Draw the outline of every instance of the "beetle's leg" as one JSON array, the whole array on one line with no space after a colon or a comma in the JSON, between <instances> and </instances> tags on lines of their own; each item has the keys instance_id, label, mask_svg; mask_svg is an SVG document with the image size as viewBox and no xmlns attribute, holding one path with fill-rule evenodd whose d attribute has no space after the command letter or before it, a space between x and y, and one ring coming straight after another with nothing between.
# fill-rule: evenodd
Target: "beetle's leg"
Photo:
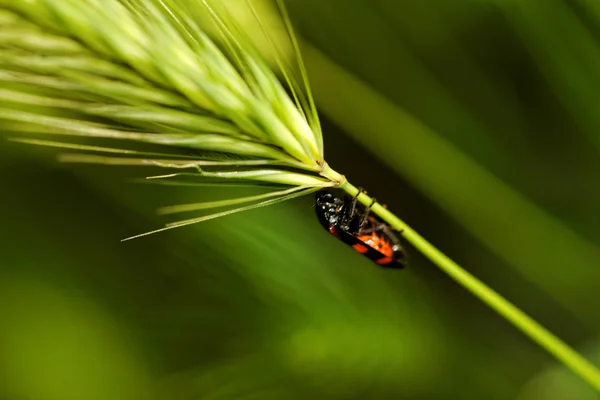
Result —
<instances>
[{"instance_id":1,"label":"beetle's leg","mask_svg":"<svg viewBox=\"0 0 600 400\"><path fill-rule=\"evenodd\" d=\"M368 234L376 232L384 231L385 229L385 224L381 224L377 226L372 228L366 229L361 229L360 233L363 234Z\"/></svg>"},{"instance_id":2,"label":"beetle's leg","mask_svg":"<svg viewBox=\"0 0 600 400\"><path fill-rule=\"evenodd\" d=\"M407 254L401 243L400 239L393 232L391 227L384 225L383 231L388 239L390 240L394 254L394 258L401 268L405 266ZM401 234L402 230L399 231Z\"/></svg>"},{"instance_id":3,"label":"beetle's leg","mask_svg":"<svg viewBox=\"0 0 600 400\"><path fill-rule=\"evenodd\" d=\"M394 232L402 233L404 230L397 230L384 223L378 223L375 227L367 229L362 229L360 234L366 234L383 231L390 239L394 244L399 244L401 243L397 236Z\"/></svg>"},{"instance_id":4,"label":"beetle's leg","mask_svg":"<svg viewBox=\"0 0 600 400\"><path fill-rule=\"evenodd\" d=\"M359 187L358 192L356 196L355 195L350 206L349 217L350 218L352 218L354 215L356 210L356 206L358 202L358 196L365 191L364 190L364 189Z\"/></svg>"},{"instance_id":5,"label":"beetle's leg","mask_svg":"<svg viewBox=\"0 0 600 400\"><path fill-rule=\"evenodd\" d=\"M360 222L359 229L360 230L364 232L363 229L366 224L368 220L368 215L369 217L371 207L376 203L376 199L375 198L371 199L373 200L371 204L367 207L366 207Z\"/></svg>"},{"instance_id":6,"label":"beetle's leg","mask_svg":"<svg viewBox=\"0 0 600 400\"><path fill-rule=\"evenodd\" d=\"M393 245L397 245L400 246L401 242L397 235L393 233L393 229L389 226L384 224L382 228L383 231L390 240L391 241ZM401 230L397 232L401 233L403 231Z\"/></svg>"},{"instance_id":7,"label":"beetle's leg","mask_svg":"<svg viewBox=\"0 0 600 400\"><path fill-rule=\"evenodd\" d=\"M344 210L343 223L349 227L355 217L356 212L356 208L358 201L358 196L362 193L367 193L363 188L359 188L357 195L352 198L352 201L348 196L344 196Z\"/></svg>"}]
</instances>

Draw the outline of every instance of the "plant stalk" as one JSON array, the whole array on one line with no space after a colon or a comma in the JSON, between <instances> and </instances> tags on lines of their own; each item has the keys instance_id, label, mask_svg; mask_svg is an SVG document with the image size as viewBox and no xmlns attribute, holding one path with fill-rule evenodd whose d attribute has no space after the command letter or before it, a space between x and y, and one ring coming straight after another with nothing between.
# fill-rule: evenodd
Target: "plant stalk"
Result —
<instances>
[{"instance_id":1,"label":"plant stalk","mask_svg":"<svg viewBox=\"0 0 600 400\"><path fill-rule=\"evenodd\" d=\"M547 351L600 392L600 370L588 360L505 298L462 268L421 236L395 215L380 204L376 203L371 206L371 211L394 228L402 232L402 236L431 261L458 283L502 316L519 330ZM360 192L357 188L345 180L338 188L355 197ZM367 206L371 205L373 199L364 193L358 195L358 201Z\"/></svg>"}]
</instances>

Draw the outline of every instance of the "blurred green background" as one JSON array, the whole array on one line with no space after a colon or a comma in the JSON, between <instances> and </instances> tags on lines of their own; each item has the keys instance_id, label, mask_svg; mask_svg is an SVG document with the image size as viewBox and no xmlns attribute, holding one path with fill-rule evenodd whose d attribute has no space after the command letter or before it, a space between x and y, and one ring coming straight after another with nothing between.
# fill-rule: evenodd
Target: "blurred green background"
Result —
<instances>
[{"instance_id":1,"label":"blurred green background","mask_svg":"<svg viewBox=\"0 0 600 400\"><path fill-rule=\"evenodd\" d=\"M55 152L2 141L0 145L0 246L0 398L9 400L252 399L596 399L600 397L575 376L409 247L410 267L404 271L381 270L324 232L314 216L313 198L305 198L123 243L119 239L161 226L165 221L153 213L158 206L221 198L257 190L233 188L186 188L132 184L131 179L145 176L145 169L89 166L75 168L56 163ZM600 112L600 6L594 1L421 0L288 0L293 22L306 43L303 49L324 126L326 158L331 166L381 201L445 253L593 360L599 363L600 217Z\"/></svg>"}]
</instances>

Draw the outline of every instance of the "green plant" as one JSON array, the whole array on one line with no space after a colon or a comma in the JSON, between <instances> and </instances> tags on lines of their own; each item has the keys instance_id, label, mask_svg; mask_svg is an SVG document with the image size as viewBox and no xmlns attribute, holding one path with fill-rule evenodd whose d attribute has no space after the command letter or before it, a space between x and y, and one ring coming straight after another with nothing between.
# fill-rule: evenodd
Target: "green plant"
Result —
<instances>
[{"instance_id":1,"label":"green plant","mask_svg":"<svg viewBox=\"0 0 600 400\"><path fill-rule=\"evenodd\" d=\"M85 2L38 0L32 3L1 3L0 79L2 83L0 117L11 130L29 133L64 135L81 138L83 142L57 142L44 139L16 138L20 142L77 150L85 153L62 154L61 161L141 166L166 169L170 173L148 177L158 182L193 183L200 177L216 184L226 181L288 186L263 195L205 203L174 206L162 209L165 214L246 204L237 208L168 224L165 228L131 237L137 237L291 199L327 187L337 187L354 196L358 190L325 162L321 129L305 71L300 58L300 80L286 65L285 58L276 47L274 54L291 94L291 99L274 74L227 11L204 1L204 5L222 37L221 47L217 46L196 21L193 1L111 1L89 0ZM433 262L595 387L600 390L600 372L586 360L522 312L443 255L392 213L375 203L373 211L395 228L403 231L403 236ZM291 46L300 53L285 9L280 2L285 23L290 31ZM116 147L86 144L90 138L100 141L120 142ZM358 200L368 205L372 199L361 193Z\"/></svg>"}]
</instances>

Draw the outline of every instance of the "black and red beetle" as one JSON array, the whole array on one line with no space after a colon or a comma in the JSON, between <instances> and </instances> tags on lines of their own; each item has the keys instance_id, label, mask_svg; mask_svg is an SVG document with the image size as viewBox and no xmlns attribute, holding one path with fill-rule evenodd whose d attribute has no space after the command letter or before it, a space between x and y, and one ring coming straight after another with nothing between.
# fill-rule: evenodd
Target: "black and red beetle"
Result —
<instances>
[{"instance_id":1,"label":"black and red beetle","mask_svg":"<svg viewBox=\"0 0 600 400\"><path fill-rule=\"evenodd\" d=\"M342 200L329 191L322 190L316 193L316 212L321 225L331 234L350 246L359 253L363 254L377 264L383 267L394 268L405 268L406 254L398 238L391 227L370 214L370 208L358 204L357 197L351 198L346 194Z\"/></svg>"}]
</instances>

